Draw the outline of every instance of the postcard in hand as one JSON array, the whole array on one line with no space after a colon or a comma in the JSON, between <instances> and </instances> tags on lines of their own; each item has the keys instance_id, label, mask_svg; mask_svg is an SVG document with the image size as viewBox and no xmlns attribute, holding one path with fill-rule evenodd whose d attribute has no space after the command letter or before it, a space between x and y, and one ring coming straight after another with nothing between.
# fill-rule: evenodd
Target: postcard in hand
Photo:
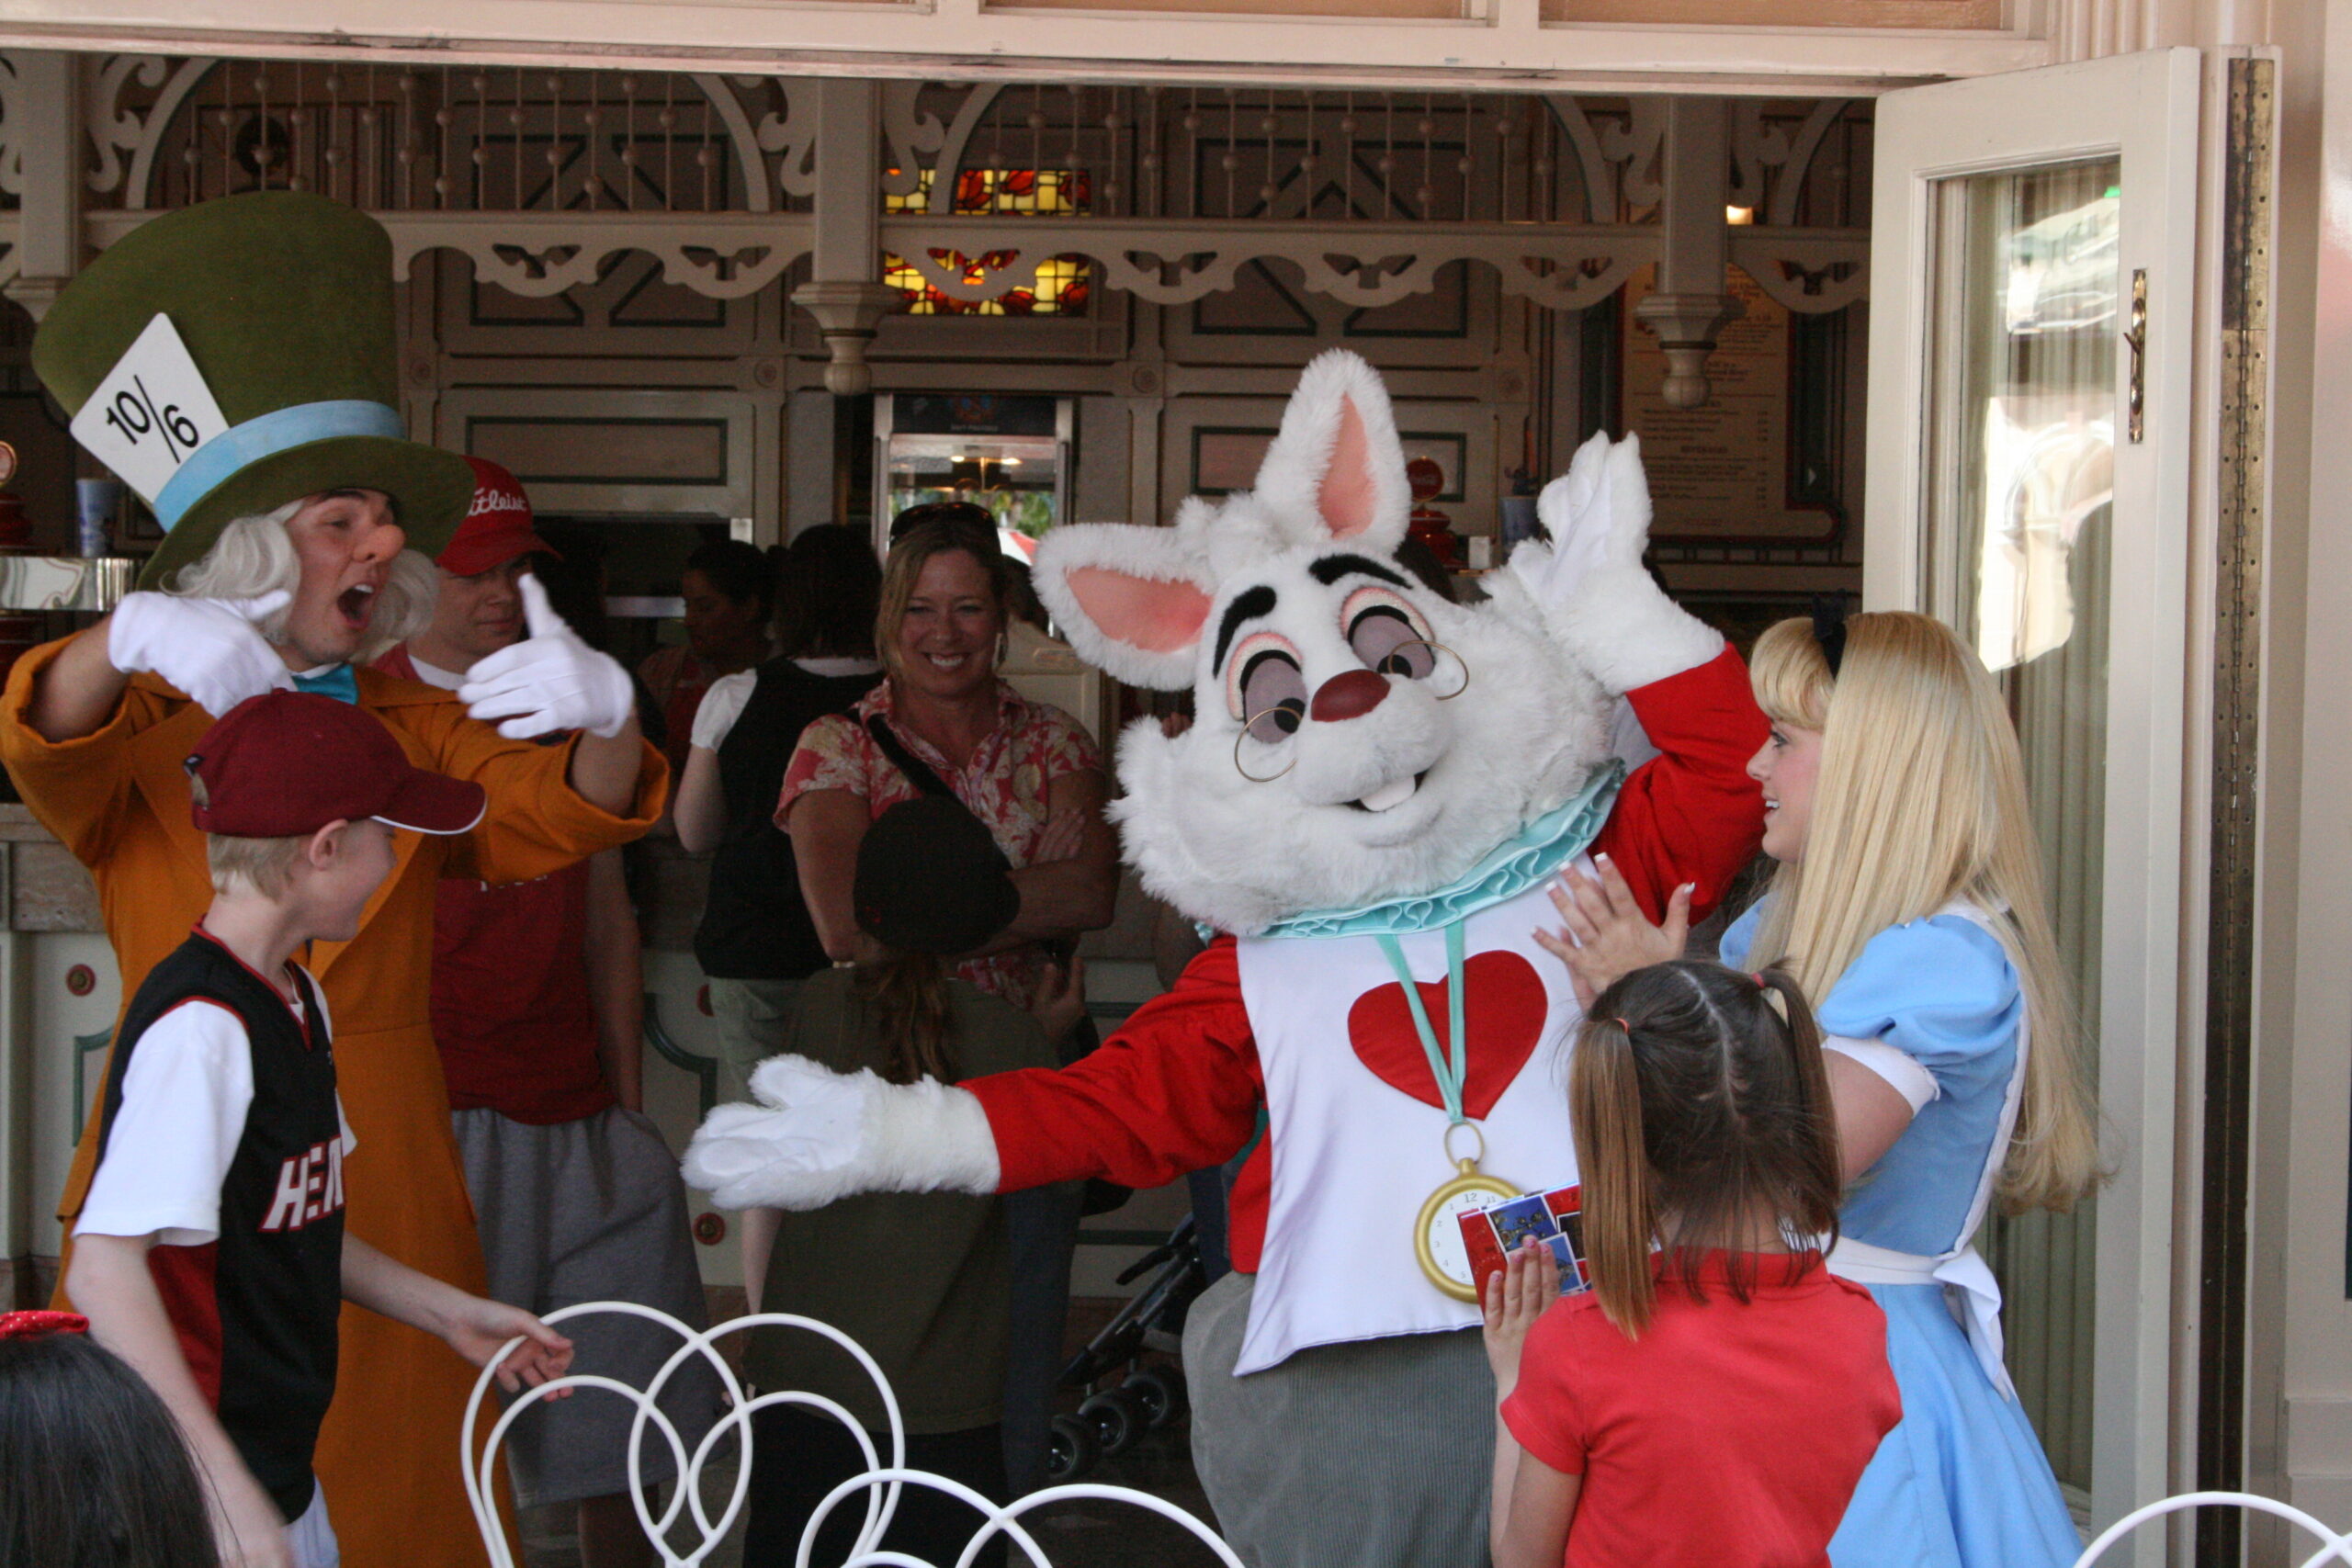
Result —
<instances>
[{"instance_id":1,"label":"postcard in hand","mask_svg":"<svg viewBox=\"0 0 2352 1568\"><path fill-rule=\"evenodd\" d=\"M1583 1254L1579 1185L1517 1198L1484 1209L1466 1211L1457 1217L1479 1295L1483 1299L1487 1279L1503 1268L1508 1252L1529 1240L1540 1240L1549 1247L1561 1268L1561 1288L1564 1294L1589 1289L1589 1271Z\"/></svg>"}]
</instances>

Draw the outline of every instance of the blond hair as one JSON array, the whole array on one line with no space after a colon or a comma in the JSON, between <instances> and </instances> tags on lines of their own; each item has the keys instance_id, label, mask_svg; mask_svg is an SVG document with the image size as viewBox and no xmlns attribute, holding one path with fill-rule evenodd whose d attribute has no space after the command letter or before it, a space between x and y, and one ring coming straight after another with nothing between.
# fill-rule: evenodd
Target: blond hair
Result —
<instances>
[{"instance_id":1,"label":"blond hair","mask_svg":"<svg viewBox=\"0 0 2352 1568\"><path fill-rule=\"evenodd\" d=\"M1940 622L1911 612L1872 612L1849 617L1839 672L1833 678L1809 620L1783 620L1762 634L1751 662L1758 703L1775 724L1817 730L1824 737L1803 862L1781 866L1749 964L1785 964L1809 997L1823 999L1877 933L1964 901L1982 910L2020 976L2032 1030L2018 1111L1997 1190L2005 1212L2066 1208L2098 1185L2097 1133L2080 1063L2080 1032L2056 945L2017 736L1999 690L1979 660Z\"/></svg>"},{"instance_id":2,"label":"blond hair","mask_svg":"<svg viewBox=\"0 0 2352 1568\"><path fill-rule=\"evenodd\" d=\"M277 590L299 591L300 565L285 525L311 498L304 497L268 512L231 520L201 558L177 570L164 591L176 595L229 599L253 598ZM386 581L378 594L368 633L349 662L356 666L369 664L396 646L423 632L431 623L438 590L438 572L430 558L405 547L390 563ZM258 623L265 637L275 645L285 641L287 611L282 609Z\"/></svg>"},{"instance_id":3,"label":"blond hair","mask_svg":"<svg viewBox=\"0 0 2352 1568\"><path fill-rule=\"evenodd\" d=\"M311 836L257 838L207 833L208 864L214 893L225 896L249 890L269 900L282 897L289 886L292 871ZM209 791L200 774L189 773L191 795L198 807L209 804Z\"/></svg>"}]
</instances>

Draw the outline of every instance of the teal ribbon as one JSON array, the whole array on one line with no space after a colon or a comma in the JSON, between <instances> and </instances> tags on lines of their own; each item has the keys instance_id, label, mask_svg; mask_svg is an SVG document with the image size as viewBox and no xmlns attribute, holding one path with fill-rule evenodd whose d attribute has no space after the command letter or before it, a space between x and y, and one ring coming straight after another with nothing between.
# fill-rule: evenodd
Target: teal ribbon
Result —
<instances>
[{"instance_id":1,"label":"teal ribbon","mask_svg":"<svg viewBox=\"0 0 2352 1568\"><path fill-rule=\"evenodd\" d=\"M363 436L404 440L407 429L400 411L387 404L365 400L329 400L285 407L234 425L194 450L153 497L152 508L160 527L168 533L195 503L228 479L263 458L291 448L338 437Z\"/></svg>"},{"instance_id":2,"label":"teal ribbon","mask_svg":"<svg viewBox=\"0 0 2352 1568\"><path fill-rule=\"evenodd\" d=\"M1626 773L1623 761L1613 760L1603 765L1578 795L1528 825L1518 836L1490 852L1456 881L1434 891L1349 910L1308 911L1280 921L1258 934L1266 938L1316 938L1417 932L1456 924L1481 910L1504 902L1543 883L1592 842L1607 821Z\"/></svg>"},{"instance_id":3,"label":"teal ribbon","mask_svg":"<svg viewBox=\"0 0 2352 1568\"><path fill-rule=\"evenodd\" d=\"M1440 1047L1422 997L1395 934L1377 932L1375 939L1402 987L1412 1019L1451 1125L1463 1125L1467 1120L1462 1100L1466 1076L1465 986L1464 977L1465 938L1463 925L1459 921L1444 928L1448 980L1448 1035L1445 1048Z\"/></svg>"},{"instance_id":4,"label":"teal ribbon","mask_svg":"<svg viewBox=\"0 0 2352 1568\"><path fill-rule=\"evenodd\" d=\"M347 662L330 667L324 673L313 675L295 674L293 678L297 689L305 693L328 696L347 704L356 705L359 700L355 672Z\"/></svg>"}]
</instances>

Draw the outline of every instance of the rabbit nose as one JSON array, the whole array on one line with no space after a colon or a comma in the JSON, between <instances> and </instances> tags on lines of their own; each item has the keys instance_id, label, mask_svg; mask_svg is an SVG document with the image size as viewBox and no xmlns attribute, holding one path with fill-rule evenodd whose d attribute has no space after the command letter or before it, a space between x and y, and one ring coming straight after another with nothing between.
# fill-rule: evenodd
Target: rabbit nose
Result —
<instances>
[{"instance_id":1,"label":"rabbit nose","mask_svg":"<svg viewBox=\"0 0 2352 1568\"><path fill-rule=\"evenodd\" d=\"M1336 722L1358 717L1374 710L1389 694L1389 683L1385 678L1370 670L1355 670L1335 676L1318 687L1313 696L1308 716L1318 722Z\"/></svg>"}]
</instances>

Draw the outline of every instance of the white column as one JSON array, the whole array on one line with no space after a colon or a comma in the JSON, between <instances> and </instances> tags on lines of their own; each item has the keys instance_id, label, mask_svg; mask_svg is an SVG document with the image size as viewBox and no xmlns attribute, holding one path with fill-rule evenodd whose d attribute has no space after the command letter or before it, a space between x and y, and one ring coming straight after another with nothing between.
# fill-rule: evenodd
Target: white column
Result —
<instances>
[{"instance_id":1,"label":"white column","mask_svg":"<svg viewBox=\"0 0 2352 1568\"><path fill-rule=\"evenodd\" d=\"M1727 101L1722 98L1677 96L1669 100L1661 160L1663 172L1662 252L1656 290L1636 305L1635 317L1658 338L1668 367L1662 396L1678 409L1702 406L1712 392L1703 369L1722 327L1744 314L1744 306L1727 291L1725 215L1728 190Z\"/></svg>"},{"instance_id":2,"label":"white column","mask_svg":"<svg viewBox=\"0 0 2352 1568\"><path fill-rule=\"evenodd\" d=\"M22 157L19 276L6 290L38 320L82 264L85 175L82 56L52 51L12 51L5 58L16 79L7 99L6 141Z\"/></svg>"},{"instance_id":3,"label":"white column","mask_svg":"<svg viewBox=\"0 0 2352 1568\"><path fill-rule=\"evenodd\" d=\"M898 292L880 282L880 90L875 80L827 78L793 85L793 91L817 94L817 163L811 280L795 290L792 300L815 317L831 356L824 376L827 389L839 397L870 392L873 378L865 355L881 318L898 302Z\"/></svg>"}]
</instances>

